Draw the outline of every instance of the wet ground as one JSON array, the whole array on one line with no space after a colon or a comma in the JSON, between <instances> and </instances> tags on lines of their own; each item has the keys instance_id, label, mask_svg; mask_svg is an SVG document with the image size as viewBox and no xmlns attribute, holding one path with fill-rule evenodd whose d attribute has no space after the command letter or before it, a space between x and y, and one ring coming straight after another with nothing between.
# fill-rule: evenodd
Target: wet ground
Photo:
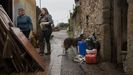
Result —
<instances>
[{"instance_id":1,"label":"wet ground","mask_svg":"<svg viewBox=\"0 0 133 75\"><path fill-rule=\"evenodd\" d=\"M44 56L45 60L48 61L50 60L49 68L47 70L47 74L45 75L85 75L81 68L80 69L80 65L78 63L74 63L73 60L74 55L75 57L74 51L73 53L72 49L69 49L68 54L67 56L63 56L63 49L62 44L63 46L63 40L68 37L66 32L67 31L63 30L59 32L55 32L53 33L54 37L51 41L52 48L52 52L51 56ZM43 74L39 74L37 75L41 75ZM48 65L48 62L47 63Z\"/></svg>"},{"instance_id":2,"label":"wet ground","mask_svg":"<svg viewBox=\"0 0 133 75\"><path fill-rule=\"evenodd\" d=\"M53 33L54 37L51 39L52 51L51 55L49 56L44 55L44 58L46 62L46 71L44 72L31 73L13 74L11 75L126 75L126 74L122 72L117 70L112 64L107 62L103 62L99 64L84 64L86 63L81 64L73 62L73 58L75 55L73 50L71 49L68 50L68 54L65 56L61 55L63 54L63 46L62 48L63 41L67 36L68 38L66 31L64 30L60 30L62 31L56 32Z\"/></svg>"},{"instance_id":3,"label":"wet ground","mask_svg":"<svg viewBox=\"0 0 133 75\"><path fill-rule=\"evenodd\" d=\"M97 64L84 64L86 63L81 64L73 62L73 59L75 55L73 50L71 49L68 50L68 54L66 56L62 56L63 52L62 43L63 45L63 40L67 37L68 37L66 32L67 31L63 30L59 32L54 32L53 35L54 33L54 37L51 41L52 47L52 52L50 61L49 68L46 75L127 75L121 71L117 70L115 66L110 63L106 62L104 62ZM45 59L47 58L46 56Z\"/></svg>"},{"instance_id":4,"label":"wet ground","mask_svg":"<svg viewBox=\"0 0 133 75\"><path fill-rule=\"evenodd\" d=\"M47 68L46 72L41 73L40 71L38 74L39 75L63 75L61 73L62 65L62 61L63 47L62 48L63 40L67 37L68 37L66 32L67 31L63 30L59 32L53 32L54 37L51 39L51 45L52 49L51 56L48 56L44 55L44 59L48 62L46 62L47 64Z\"/></svg>"}]
</instances>

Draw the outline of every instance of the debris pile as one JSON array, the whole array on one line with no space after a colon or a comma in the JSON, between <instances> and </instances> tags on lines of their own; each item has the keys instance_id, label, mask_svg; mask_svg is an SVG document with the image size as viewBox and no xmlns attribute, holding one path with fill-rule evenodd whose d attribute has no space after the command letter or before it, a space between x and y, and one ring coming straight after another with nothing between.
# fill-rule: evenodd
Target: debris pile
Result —
<instances>
[{"instance_id":1,"label":"debris pile","mask_svg":"<svg viewBox=\"0 0 133 75\"><path fill-rule=\"evenodd\" d=\"M2 72L6 73L17 72L34 72L42 70L44 71L45 67L44 59L42 58L31 44L28 39L24 36L20 29L15 27L11 21L7 14L3 9L1 5L0 8L0 70L1 74Z\"/></svg>"}]
</instances>

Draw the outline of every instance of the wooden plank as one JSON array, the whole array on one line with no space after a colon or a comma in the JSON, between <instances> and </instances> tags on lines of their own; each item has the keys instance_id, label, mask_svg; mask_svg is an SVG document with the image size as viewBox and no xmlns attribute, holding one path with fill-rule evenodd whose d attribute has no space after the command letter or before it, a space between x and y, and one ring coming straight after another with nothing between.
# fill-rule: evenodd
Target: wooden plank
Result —
<instances>
[{"instance_id":1,"label":"wooden plank","mask_svg":"<svg viewBox=\"0 0 133 75\"><path fill-rule=\"evenodd\" d=\"M16 36L16 37L19 41L25 48L26 52L37 62L42 69L43 70L45 70L45 64L44 57L43 59L31 44L29 41L20 30L20 29L15 27L11 27L11 29L13 32L14 36Z\"/></svg>"},{"instance_id":2,"label":"wooden plank","mask_svg":"<svg viewBox=\"0 0 133 75\"><path fill-rule=\"evenodd\" d=\"M7 49L9 41L9 40L8 36L4 45L3 51L3 55L4 57L7 52Z\"/></svg>"},{"instance_id":3,"label":"wooden plank","mask_svg":"<svg viewBox=\"0 0 133 75\"><path fill-rule=\"evenodd\" d=\"M12 49L7 49L11 51L12 50L12 51L14 55L12 55L16 57L14 58L13 58L15 62L12 61L13 65L15 63L17 65L18 69L16 71L18 72L19 69L20 72L25 71L25 70L22 57L19 55L23 53L22 52L21 47L20 49L18 45L15 40L14 38L13 40L13 36L9 33L11 32L5 28L7 27L4 27L6 25L3 25L7 23L2 22L4 21L0 19L0 23L2 24L1 29L3 27L2 31L3 30L7 31L6 32L6 36L7 34L11 42L9 43L13 46L11 47L15 49ZM14 67L16 67L15 64ZM7 52L9 52L8 50ZM26 60L26 59L25 58L25 60Z\"/></svg>"},{"instance_id":4,"label":"wooden plank","mask_svg":"<svg viewBox=\"0 0 133 75\"><path fill-rule=\"evenodd\" d=\"M12 61L14 68L15 66L16 72L19 72L19 70L14 60L15 59L10 60Z\"/></svg>"},{"instance_id":5,"label":"wooden plank","mask_svg":"<svg viewBox=\"0 0 133 75\"><path fill-rule=\"evenodd\" d=\"M4 44L4 39L3 41L2 37L0 37L1 46L5 45Z\"/></svg>"},{"instance_id":6,"label":"wooden plank","mask_svg":"<svg viewBox=\"0 0 133 75\"><path fill-rule=\"evenodd\" d=\"M2 39L6 36L3 35L4 31L0 25L0 41L2 45L1 46L5 45L4 44L4 41L6 40ZM1 21L0 23L1 25Z\"/></svg>"},{"instance_id":7,"label":"wooden plank","mask_svg":"<svg viewBox=\"0 0 133 75\"><path fill-rule=\"evenodd\" d=\"M0 16L1 20L5 23L4 26L7 30L10 30L10 26L11 25L14 26L13 23L5 11L1 5L0 6ZM10 25L8 24L10 23Z\"/></svg>"},{"instance_id":8,"label":"wooden plank","mask_svg":"<svg viewBox=\"0 0 133 75\"><path fill-rule=\"evenodd\" d=\"M21 70L20 67L24 67L20 64L24 64L22 62L22 60L19 54L21 53L19 52L24 52L20 50L21 46L20 48L17 44L16 41L17 38L17 40L20 44L21 45L24 47L24 51L27 52L35 62L39 65L41 70L45 70L45 62L43 58L43 56L42 58L39 54L31 44L29 41L20 30L21 29L19 29L15 27L11 27L14 26L8 15L6 13L0 5L0 19L1 27L6 33L9 37L12 42L12 45L14 42L14 46L16 50L13 51L14 54L15 52L15 56L19 56L15 59L13 60L15 61L11 61L14 63L15 68Z\"/></svg>"}]
</instances>

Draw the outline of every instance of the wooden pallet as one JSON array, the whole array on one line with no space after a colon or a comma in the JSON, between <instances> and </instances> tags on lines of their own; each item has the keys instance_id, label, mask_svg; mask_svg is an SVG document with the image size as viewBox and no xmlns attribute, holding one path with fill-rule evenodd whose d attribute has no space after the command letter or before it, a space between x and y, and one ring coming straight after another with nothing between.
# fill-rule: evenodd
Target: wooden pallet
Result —
<instances>
[{"instance_id":1,"label":"wooden pallet","mask_svg":"<svg viewBox=\"0 0 133 75\"><path fill-rule=\"evenodd\" d=\"M28 72L42 70L44 71L45 69L45 62L42 56L39 55L39 54L31 44L29 41L24 35L21 31L20 29L15 27L7 14L2 7L1 5L0 8L0 73L1 71L4 72Z\"/></svg>"}]
</instances>

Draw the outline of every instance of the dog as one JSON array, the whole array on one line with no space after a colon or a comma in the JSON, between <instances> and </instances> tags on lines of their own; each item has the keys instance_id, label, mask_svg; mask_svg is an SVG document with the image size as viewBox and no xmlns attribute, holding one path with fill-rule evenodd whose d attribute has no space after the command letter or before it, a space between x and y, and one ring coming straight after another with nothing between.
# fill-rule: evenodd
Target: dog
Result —
<instances>
[{"instance_id":1,"label":"dog","mask_svg":"<svg viewBox=\"0 0 133 75\"><path fill-rule=\"evenodd\" d=\"M39 46L38 42L39 44L39 35L35 32L33 32L31 33L29 38L32 45L36 48L40 47Z\"/></svg>"},{"instance_id":2,"label":"dog","mask_svg":"<svg viewBox=\"0 0 133 75\"><path fill-rule=\"evenodd\" d=\"M86 39L84 34L81 34L79 37L75 38L73 38L69 37L65 39L63 43L64 47L64 51L67 52L68 49L72 47L76 47L74 48L79 49L77 48L78 44L78 41L85 40ZM91 46L92 50L94 48L98 50L99 53L100 49L100 42L98 41L94 41L96 40L91 39L91 42L86 41L87 47ZM95 42L95 43L94 44L94 42Z\"/></svg>"},{"instance_id":3,"label":"dog","mask_svg":"<svg viewBox=\"0 0 133 75\"><path fill-rule=\"evenodd\" d=\"M78 50L77 45L78 47L78 41L79 41L83 39L85 39L85 35L83 34L82 33L79 37L75 38L69 37L65 39L63 43L64 49L65 54L66 54L68 49L72 47L76 48L76 50Z\"/></svg>"},{"instance_id":4,"label":"dog","mask_svg":"<svg viewBox=\"0 0 133 75\"><path fill-rule=\"evenodd\" d=\"M78 47L77 49L78 43L78 38L71 38L69 37L65 39L63 43L63 48L64 46L63 52L63 56L69 55L68 54L69 51L68 51L70 47L74 53L74 55L77 55L78 51Z\"/></svg>"},{"instance_id":5,"label":"dog","mask_svg":"<svg viewBox=\"0 0 133 75\"><path fill-rule=\"evenodd\" d=\"M72 47L70 46L77 47L78 43L78 39L76 38L66 38L63 43L65 50L66 52L68 49L68 48Z\"/></svg>"}]
</instances>

